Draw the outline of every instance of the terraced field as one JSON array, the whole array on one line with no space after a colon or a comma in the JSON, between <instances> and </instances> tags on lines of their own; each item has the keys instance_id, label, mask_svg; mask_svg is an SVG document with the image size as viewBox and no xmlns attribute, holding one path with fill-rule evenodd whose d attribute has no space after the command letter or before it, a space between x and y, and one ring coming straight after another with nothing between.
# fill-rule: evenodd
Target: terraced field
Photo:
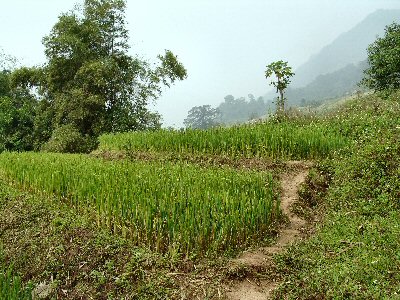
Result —
<instances>
[{"instance_id":1,"label":"terraced field","mask_svg":"<svg viewBox=\"0 0 400 300\"><path fill-rule=\"evenodd\" d=\"M327 125L306 122L308 123L284 122L280 123L269 122L259 124L236 126L228 128L218 128L206 130L195 130L189 129L182 131L175 131L163 130L152 132L134 132L104 135L100 137L100 150L153 151L171 152L177 154L200 154L222 155L234 158L241 157L252 158L250 157L281 159L309 159L325 157L344 146L348 143L347 139L331 130Z\"/></svg>"},{"instance_id":2,"label":"terraced field","mask_svg":"<svg viewBox=\"0 0 400 300\"><path fill-rule=\"evenodd\" d=\"M205 131L191 130L124 133L100 137L99 155L54 154L50 153L13 153L3 152L0 156L0 177L17 189L47 200L57 207L66 206L97 228L98 232L105 230L113 236L129 241L130 247L138 247L177 262L208 259L220 257L233 257L242 250L268 245L275 237L276 233L284 223L288 208L282 213L281 201L282 187L279 181L284 173L295 169L303 163L286 164L287 160L294 159L307 160L331 156L348 144L348 139L322 122L317 123L307 120L295 120L278 123L274 122L237 127L212 129ZM224 271L216 276L222 280L232 268L229 262ZM219 294L221 286L217 285L205 294ZM199 292L200 286L188 287L194 297ZM102 154L110 151L115 154L104 159ZM95 279L102 274L95 270ZM214 281L212 276L204 282ZM175 284L182 284L177 277ZM135 268L141 268L141 264L135 264ZM160 285L168 285L167 280ZM231 288L241 288L233 284ZM289 239L295 239L293 233ZM209 276L201 272L202 276Z\"/></svg>"},{"instance_id":3,"label":"terraced field","mask_svg":"<svg viewBox=\"0 0 400 300\"><path fill-rule=\"evenodd\" d=\"M276 195L276 189L272 174L265 172L241 171L212 168L207 169L184 163L135 162L123 161L104 161L82 155L76 155L40 153L2 153L0 157L0 167L8 178L12 179L23 188L50 196L55 195L61 200L67 200L78 209L93 208L98 214L98 222L132 239L135 244L147 246L158 251L165 252L172 249L188 254L193 251L205 254L211 251L218 252L241 248L264 238L270 225L279 215L279 199Z\"/></svg>"}]
</instances>

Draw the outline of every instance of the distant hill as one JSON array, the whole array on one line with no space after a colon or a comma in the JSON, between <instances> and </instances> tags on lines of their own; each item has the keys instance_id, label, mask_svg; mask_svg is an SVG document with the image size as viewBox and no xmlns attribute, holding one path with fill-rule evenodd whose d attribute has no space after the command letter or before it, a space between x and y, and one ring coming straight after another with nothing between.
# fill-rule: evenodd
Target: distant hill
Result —
<instances>
[{"instance_id":1,"label":"distant hill","mask_svg":"<svg viewBox=\"0 0 400 300\"><path fill-rule=\"evenodd\" d=\"M274 106L270 103L266 103L263 97L258 97L257 99L251 94L248 95L248 100L244 97L236 98L231 95L227 95L224 99L225 101L220 104L217 108L220 112L220 116L217 122L221 124L229 125L248 122L246 121L257 119L265 115L269 110L273 110Z\"/></svg>"},{"instance_id":2,"label":"distant hill","mask_svg":"<svg viewBox=\"0 0 400 300\"><path fill-rule=\"evenodd\" d=\"M287 88L286 97L288 100L288 106L317 106L326 100L341 97L352 94L361 89L358 84L364 76L363 72L368 66L367 60L357 64L350 64L338 70L331 73L317 76L313 81L304 87L300 88Z\"/></svg>"},{"instance_id":3,"label":"distant hill","mask_svg":"<svg viewBox=\"0 0 400 300\"><path fill-rule=\"evenodd\" d=\"M363 21L347 32L342 34L331 43L322 49L318 54L314 55L304 64L294 71L296 74L292 81L291 87L303 87L310 83L319 75L331 73L343 68L351 64L355 64L365 60L367 56L366 48L376 39L377 35L383 36L385 26L400 20L400 9L398 10L378 10L366 17Z\"/></svg>"},{"instance_id":4,"label":"distant hill","mask_svg":"<svg viewBox=\"0 0 400 300\"><path fill-rule=\"evenodd\" d=\"M350 64L334 72L317 76L313 81L304 87L298 88L292 88L289 86L284 96L288 99L286 107L294 107L299 106L306 107L316 107L329 100L335 99L353 94L362 89L357 85L363 77L363 71L368 67L367 60L357 64ZM244 96L236 99L231 95L226 96L224 100L217 108L221 115L217 121L222 124L228 125L242 123L252 120L262 118L269 112L274 112L275 108L274 100L277 96L274 92L270 92L264 97L255 98L251 93L248 101Z\"/></svg>"},{"instance_id":5,"label":"distant hill","mask_svg":"<svg viewBox=\"0 0 400 300\"><path fill-rule=\"evenodd\" d=\"M366 17L363 21L347 32L342 34L330 44L322 49L319 53L313 56L304 64L297 69L290 85L285 94L287 101L287 107L294 106L307 106L316 107L329 100L335 99L350 95L360 90L358 84L364 76L363 72L367 67L367 46L375 41L377 36L383 36L385 27L393 22L400 20L400 9L398 10L378 10ZM226 125L246 122L250 120L265 117L266 113L274 111L275 107L274 101L278 95L273 91L255 100L251 94L248 101L243 97L236 99L230 95L217 107L221 114L219 122Z\"/></svg>"},{"instance_id":6,"label":"distant hill","mask_svg":"<svg viewBox=\"0 0 400 300\"><path fill-rule=\"evenodd\" d=\"M358 85L358 84L364 76L363 71L367 68L368 64L366 60L356 64L351 63L340 69L328 74L319 75L310 83L303 87L298 88L294 88L290 85L286 91L285 96L287 99L287 107L294 106L317 106L329 99L339 98L350 94L354 94L356 91L363 90ZM270 103L278 96L273 90L263 97Z\"/></svg>"}]
</instances>

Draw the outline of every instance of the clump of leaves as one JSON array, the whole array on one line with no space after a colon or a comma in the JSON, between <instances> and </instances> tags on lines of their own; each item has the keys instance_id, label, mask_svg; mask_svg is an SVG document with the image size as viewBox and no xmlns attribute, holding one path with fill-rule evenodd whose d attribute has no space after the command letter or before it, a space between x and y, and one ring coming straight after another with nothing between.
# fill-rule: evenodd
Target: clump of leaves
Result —
<instances>
[{"instance_id":1,"label":"clump of leaves","mask_svg":"<svg viewBox=\"0 0 400 300\"><path fill-rule=\"evenodd\" d=\"M94 149L97 145L96 140L88 136L83 136L80 132L75 126L71 124L66 124L68 125L63 125L54 130L52 135L50 139L47 143L43 145L42 150L46 152L67 153L87 153Z\"/></svg>"}]
</instances>

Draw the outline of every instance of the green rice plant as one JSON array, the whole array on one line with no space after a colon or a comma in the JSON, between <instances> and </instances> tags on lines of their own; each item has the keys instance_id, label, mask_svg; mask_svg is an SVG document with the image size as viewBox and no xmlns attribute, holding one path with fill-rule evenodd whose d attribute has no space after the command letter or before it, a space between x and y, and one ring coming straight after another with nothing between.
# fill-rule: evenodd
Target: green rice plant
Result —
<instances>
[{"instance_id":1,"label":"green rice plant","mask_svg":"<svg viewBox=\"0 0 400 300\"><path fill-rule=\"evenodd\" d=\"M239 171L223 168L213 168L207 169L184 163L177 164L154 162L105 161L82 155L75 155L40 153L9 153L5 152L0 155L0 169L11 179L24 188L49 195L55 195L60 199L67 199L79 209L96 208L99 225L108 227L129 237L138 245L144 245L161 252L166 252L172 249L188 255L192 253L218 253L241 248L266 237L269 227L279 213L279 206L275 195L273 179L269 172Z\"/></svg>"},{"instance_id":2,"label":"green rice plant","mask_svg":"<svg viewBox=\"0 0 400 300\"><path fill-rule=\"evenodd\" d=\"M25 288L23 284L20 277L13 275L12 266L4 270L0 270L0 299L9 300L19 300L32 299L32 285L28 284Z\"/></svg>"},{"instance_id":3,"label":"green rice plant","mask_svg":"<svg viewBox=\"0 0 400 300\"><path fill-rule=\"evenodd\" d=\"M99 150L155 151L184 153L195 154L193 153L224 155L231 157L257 157L281 159L311 159L329 156L332 152L343 147L347 143L346 139L337 133L332 132L327 125L312 123L306 125L292 122L270 123L237 126L226 128L215 128L207 130L195 130L189 129L182 131L161 130L157 131L120 133L102 135L99 139L100 143Z\"/></svg>"}]
</instances>

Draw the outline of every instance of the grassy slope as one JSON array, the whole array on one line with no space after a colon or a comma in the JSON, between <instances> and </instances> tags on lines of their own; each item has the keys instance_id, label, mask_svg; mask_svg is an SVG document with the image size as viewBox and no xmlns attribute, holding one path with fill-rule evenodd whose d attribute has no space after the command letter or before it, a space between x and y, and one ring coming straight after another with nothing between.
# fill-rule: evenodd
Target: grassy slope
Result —
<instances>
[{"instance_id":1,"label":"grassy slope","mask_svg":"<svg viewBox=\"0 0 400 300\"><path fill-rule=\"evenodd\" d=\"M53 199L21 191L0 179L0 270L6 269L12 264L14 274L19 276L24 283L32 282L36 286L43 283L51 298L66 299L189 299L218 298L223 291L222 285L233 278L246 274L252 276L252 271L228 265L226 257L207 259L198 258L188 259L177 253L159 254L144 248L134 246L132 242L106 230L99 230L96 224L96 215L87 211L83 212L62 203L57 199Z\"/></svg>"},{"instance_id":2,"label":"grassy slope","mask_svg":"<svg viewBox=\"0 0 400 300\"><path fill-rule=\"evenodd\" d=\"M332 129L355 140L350 148L337 154L335 158L321 162L310 178L312 189L304 190L302 194L306 201L324 211L324 221L316 228L316 236L296 247L291 248L287 254L277 257L278 268L287 278L276 294L276 298L303 299L385 298L396 299L400 293L400 212L399 208L400 174L400 98L399 94L388 101L371 96L353 102L324 120ZM220 282L236 276L242 276L246 270L230 270L224 259L203 262L183 260L178 256L161 256L150 251L132 246L129 241L124 240L106 231L99 231L95 225L95 219L86 214L78 215L75 210L65 205L22 192L0 182L0 267L5 268L13 263L15 273L21 275L24 282L30 281L52 283L55 292L60 298L76 299L92 297L98 299L114 298L139 299L174 299L218 298ZM324 195L318 188L328 183L329 187Z\"/></svg>"},{"instance_id":3,"label":"grassy slope","mask_svg":"<svg viewBox=\"0 0 400 300\"><path fill-rule=\"evenodd\" d=\"M36 283L43 282L55 286L57 295L71 298L88 297L88 296L105 298L108 293L118 295L125 289L124 293L137 289L139 295L142 286L146 286L154 267L159 267L161 271L163 260L137 248L130 247L128 243L104 232L100 232L92 226L92 220L86 217L77 215L74 211L65 206L60 206L49 200L22 193L2 183L0 184L1 194L0 201L1 205L0 218L2 257L2 265L14 263L14 271L20 273L25 281L32 280ZM147 262L146 266L141 265L142 259ZM168 290L168 282L164 287Z\"/></svg>"},{"instance_id":4,"label":"grassy slope","mask_svg":"<svg viewBox=\"0 0 400 300\"><path fill-rule=\"evenodd\" d=\"M400 93L387 100L380 99L375 96L369 96L346 105L331 121L333 127L354 139L353 145L333 159L322 162L314 174L322 174L331 179L330 186L323 198L324 214L324 221L320 224L314 237L298 246L291 248L289 252L277 259L281 272L286 274L285 282L275 294L276 299L367 299L400 299L400 152ZM311 192L303 194L310 196Z\"/></svg>"}]
</instances>

